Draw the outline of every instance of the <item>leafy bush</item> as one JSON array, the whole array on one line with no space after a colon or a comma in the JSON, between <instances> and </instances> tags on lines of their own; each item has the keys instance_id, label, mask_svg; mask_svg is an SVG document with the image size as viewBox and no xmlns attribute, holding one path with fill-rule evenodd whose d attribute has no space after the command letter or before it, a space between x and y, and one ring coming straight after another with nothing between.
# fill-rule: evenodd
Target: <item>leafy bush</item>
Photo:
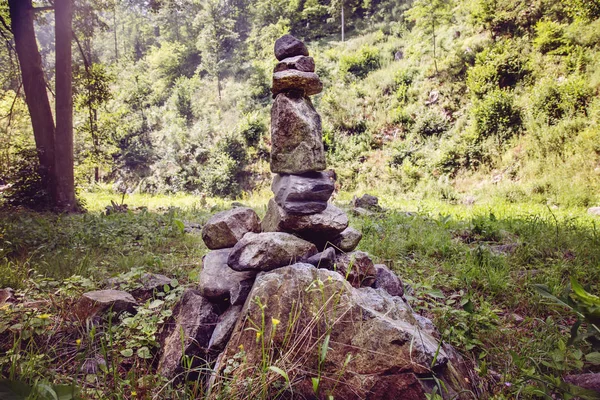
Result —
<instances>
[{"instance_id":1,"label":"leafy bush","mask_svg":"<svg viewBox=\"0 0 600 400\"><path fill-rule=\"evenodd\" d=\"M523 53L523 49L518 42L510 40L505 40L492 47L486 49L477 55L475 66L469 70L467 80L467 85L471 92L480 98L490 91L499 88L505 88L514 87L523 77L527 75L530 71L527 65L527 58Z\"/></svg>"},{"instance_id":2,"label":"leafy bush","mask_svg":"<svg viewBox=\"0 0 600 400\"><path fill-rule=\"evenodd\" d=\"M444 115L436 109L427 108L421 113L417 114L413 128L414 133L418 134L424 137L435 136L440 135L447 131L449 127L449 123Z\"/></svg>"},{"instance_id":3,"label":"leafy bush","mask_svg":"<svg viewBox=\"0 0 600 400\"><path fill-rule=\"evenodd\" d=\"M575 76L567 79L562 82L557 82L556 80L544 79L533 89L532 110L534 116L544 118L550 124L555 124L561 119L567 116L573 116L579 113L585 113L587 107L593 95L593 91L589 87L585 79L579 76Z\"/></svg>"},{"instance_id":4,"label":"leafy bush","mask_svg":"<svg viewBox=\"0 0 600 400\"><path fill-rule=\"evenodd\" d=\"M366 45L356 52L347 55L343 55L340 59L340 71L345 78L350 74L358 78L363 78L370 72L379 68L381 63L380 58L380 53L378 48Z\"/></svg>"},{"instance_id":5,"label":"leafy bush","mask_svg":"<svg viewBox=\"0 0 600 400\"><path fill-rule=\"evenodd\" d=\"M11 185L4 193L4 205L12 207L23 207L39 211L45 211L52 204L52 200L44 182L47 180L40 168L39 162L36 149L22 149L16 153L16 162L10 167L6 181Z\"/></svg>"},{"instance_id":6,"label":"leafy bush","mask_svg":"<svg viewBox=\"0 0 600 400\"><path fill-rule=\"evenodd\" d=\"M566 44L566 41L564 35L564 29L562 25L554 21L539 21L536 25L535 29L536 31L536 36L532 44L543 54L556 51Z\"/></svg>"},{"instance_id":7,"label":"leafy bush","mask_svg":"<svg viewBox=\"0 0 600 400\"><path fill-rule=\"evenodd\" d=\"M239 185L236 178L239 171L237 162L228 155L221 152L215 152L210 158L201 172L202 189L209 195L213 196L230 197L235 197L239 192Z\"/></svg>"},{"instance_id":8,"label":"leafy bush","mask_svg":"<svg viewBox=\"0 0 600 400\"><path fill-rule=\"evenodd\" d=\"M246 116L239 129L240 133L244 140L247 145L251 147L256 147L260 140L263 134L267 133L267 128L263 120L255 112Z\"/></svg>"},{"instance_id":9,"label":"leafy bush","mask_svg":"<svg viewBox=\"0 0 600 400\"><path fill-rule=\"evenodd\" d=\"M483 100L477 102L472 109L472 114L474 122L474 127L479 140L489 137L494 137L501 141L509 138L522 129L522 118L520 109L514 103L514 97L512 93L504 90L494 90L485 96Z\"/></svg>"}]
</instances>

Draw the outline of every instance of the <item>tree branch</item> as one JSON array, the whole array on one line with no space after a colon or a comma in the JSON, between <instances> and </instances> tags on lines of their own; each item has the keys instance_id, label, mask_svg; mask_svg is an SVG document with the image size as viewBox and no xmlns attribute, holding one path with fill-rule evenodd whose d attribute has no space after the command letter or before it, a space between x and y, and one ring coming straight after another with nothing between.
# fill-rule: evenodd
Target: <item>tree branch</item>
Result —
<instances>
[{"instance_id":1,"label":"tree branch","mask_svg":"<svg viewBox=\"0 0 600 400\"><path fill-rule=\"evenodd\" d=\"M89 61L88 61L83 48L81 44L74 31L73 30L72 34L75 41L77 45L83 59L85 69L88 74L89 74L89 69L90 65Z\"/></svg>"},{"instance_id":2,"label":"tree branch","mask_svg":"<svg viewBox=\"0 0 600 400\"><path fill-rule=\"evenodd\" d=\"M6 30L11 33L12 33L12 30L9 25L4 18L0 14L0 23L4 28Z\"/></svg>"},{"instance_id":3,"label":"tree branch","mask_svg":"<svg viewBox=\"0 0 600 400\"><path fill-rule=\"evenodd\" d=\"M42 7L34 7L33 10L35 12L39 12L43 11L54 10L54 6L46 6Z\"/></svg>"}]
</instances>

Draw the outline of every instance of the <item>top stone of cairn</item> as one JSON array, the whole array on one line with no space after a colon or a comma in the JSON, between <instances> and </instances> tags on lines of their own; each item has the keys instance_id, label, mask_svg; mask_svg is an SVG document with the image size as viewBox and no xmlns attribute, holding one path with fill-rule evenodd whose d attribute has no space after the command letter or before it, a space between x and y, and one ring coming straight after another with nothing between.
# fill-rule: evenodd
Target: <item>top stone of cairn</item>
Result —
<instances>
[{"instance_id":1,"label":"top stone of cairn","mask_svg":"<svg viewBox=\"0 0 600 400\"><path fill-rule=\"evenodd\" d=\"M290 57L301 56L308 56L309 54L308 49L304 43L293 36L289 34L287 34L276 40L275 45L275 54L276 58L280 61Z\"/></svg>"}]
</instances>

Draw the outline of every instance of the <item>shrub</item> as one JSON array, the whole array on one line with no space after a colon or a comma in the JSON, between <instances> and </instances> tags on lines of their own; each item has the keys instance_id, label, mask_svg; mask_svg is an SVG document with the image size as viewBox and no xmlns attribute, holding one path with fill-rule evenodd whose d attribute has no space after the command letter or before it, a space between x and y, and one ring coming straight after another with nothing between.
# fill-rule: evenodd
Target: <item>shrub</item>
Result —
<instances>
[{"instance_id":1,"label":"shrub","mask_svg":"<svg viewBox=\"0 0 600 400\"><path fill-rule=\"evenodd\" d=\"M582 77L578 76L574 76L561 82L549 79L541 80L533 92L532 99L532 112L535 117L541 117L545 119L548 124L555 124L561 119L567 116L571 117L577 114L584 113L593 95L593 91Z\"/></svg>"},{"instance_id":2,"label":"shrub","mask_svg":"<svg viewBox=\"0 0 600 400\"><path fill-rule=\"evenodd\" d=\"M230 197L234 197L239 194L239 185L237 181L237 175L239 171L237 162L228 155L222 152L214 152L211 156L207 163L201 172L202 189L208 194L212 196Z\"/></svg>"},{"instance_id":3,"label":"shrub","mask_svg":"<svg viewBox=\"0 0 600 400\"><path fill-rule=\"evenodd\" d=\"M536 36L533 42L534 46L542 53L545 54L551 52L555 52L565 45L566 41L564 35L564 29L562 25L554 21L539 21L536 25L535 29L536 31Z\"/></svg>"},{"instance_id":4,"label":"shrub","mask_svg":"<svg viewBox=\"0 0 600 400\"><path fill-rule=\"evenodd\" d=\"M237 163L240 170L244 168L246 164L248 156L246 148L244 144L237 135L227 135L218 142L216 147L218 152L222 153L228 156Z\"/></svg>"},{"instance_id":5,"label":"shrub","mask_svg":"<svg viewBox=\"0 0 600 400\"><path fill-rule=\"evenodd\" d=\"M520 109L514 103L514 97L510 92L503 90L495 90L485 96L485 98L477 102L472 109L472 113L475 131L479 140L489 137L495 137L499 140L508 139L514 134L520 131L522 127L522 118Z\"/></svg>"},{"instance_id":6,"label":"shrub","mask_svg":"<svg viewBox=\"0 0 600 400\"><path fill-rule=\"evenodd\" d=\"M53 203L44 183L45 179L40 167L36 149L22 149L15 154L15 158L16 162L11 166L6 181L12 185L4 192L4 204L11 207L25 207L33 210L42 211L48 210L49 206Z\"/></svg>"},{"instance_id":7,"label":"shrub","mask_svg":"<svg viewBox=\"0 0 600 400\"><path fill-rule=\"evenodd\" d=\"M524 49L515 41L507 40L497 44L496 46L488 48L477 55L475 66L469 70L467 80L467 85L472 93L480 98L490 91L499 88L505 88L514 87L518 81L531 72L527 65L527 59L523 52Z\"/></svg>"},{"instance_id":8,"label":"shrub","mask_svg":"<svg viewBox=\"0 0 600 400\"><path fill-rule=\"evenodd\" d=\"M262 136L268 130L263 120L255 112L246 116L239 129L240 133L244 140L247 145L251 147L256 147L260 140Z\"/></svg>"},{"instance_id":9,"label":"shrub","mask_svg":"<svg viewBox=\"0 0 600 400\"><path fill-rule=\"evenodd\" d=\"M449 129L449 124L445 116L441 112L436 109L431 108L427 108L421 113L417 114L413 127L413 132L424 137L435 136L445 133Z\"/></svg>"},{"instance_id":10,"label":"shrub","mask_svg":"<svg viewBox=\"0 0 600 400\"><path fill-rule=\"evenodd\" d=\"M374 47L365 45L356 52L347 55L343 55L340 59L340 71L345 78L350 74L358 78L363 78L370 72L379 68L381 63L380 60L380 53L378 49Z\"/></svg>"}]
</instances>

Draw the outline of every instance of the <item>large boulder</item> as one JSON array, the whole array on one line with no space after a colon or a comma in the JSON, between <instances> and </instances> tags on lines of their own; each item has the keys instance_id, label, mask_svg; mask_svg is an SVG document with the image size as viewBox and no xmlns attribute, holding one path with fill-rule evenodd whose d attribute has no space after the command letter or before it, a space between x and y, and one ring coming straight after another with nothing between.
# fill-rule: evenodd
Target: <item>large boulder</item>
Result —
<instances>
[{"instance_id":1,"label":"large boulder","mask_svg":"<svg viewBox=\"0 0 600 400\"><path fill-rule=\"evenodd\" d=\"M375 282L377 272L371 259L367 253L360 251L356 251L354 252L341 254L336 256L335 267L338 273L339 273L347 279L353 287L367 287L372 286Z\"/></svg>"},{"instance_id":2,"label":"large boulder","mask_svg":"<svg viewBox=\"0 0 600 400\"><path fill-rule=\"evenodd\" d=\"M289 69L274 73L271 91L274 97L278 95L278 94L293 91L299 92L304 96L310 96L315 95L321 92L323 88L323 84L319 78L318 75L313 72L306 72L293 69Z\"/></svg>"},{"instance_id":3,"label":"large boulder","mask_svg":"<svg viewBox=\"0 0 600 400\"><path fill-rule=\"evenodd\" d=\"M349 222L346 214L340 209L329 203L324 211L320 213L307 215L299 215L287 213L284 209L278 206L273 198L269 202L267 212L261 224L264 232L289 232L297 234L307 240L316 244L319 249L322 249L328 240L335 237L347 228Z\"/></svg>"},{"instance_id":4,"label":"large boulder","mask_svg":"<svg viewBox=\"0 0 600 400\"><path fill-rule=\"evenodd\" d=\"M308 98L289 94L279 94L275 100L271 112L271 171L275 173L296 174L301 174L312 171L323 171L326 167L326 161L322 138L321 118Z\"/></svg>"},{"instance_id":5,"label":"large boulder","mask_svg":"<svg viewBox=\"0 0 600 400\"><path fill-rule=\"evenodd\" d=\"M111 312L116 316L124 312L135 313L135 307L138 305L135 299L127 292L119 290L107 289L88 292L84 293L75 306L75 315L81 320L91 319L95 317L100 317L104 314Z\"/></svg>"},{"instance_id":6,"label":"large boulder","mask_svg":"<svg viewBox=\"0 0 600 400\"><path fill-rule=\"evenodd\" d=\"M335 184L330 174L323 172L310 172L302 175L276 174L273 179L272 189L276 203L287 212L293 214L310 214L322 212L327 208L327 202L335 188Z\"/></svg>"},{"instance_id":7,"label":"large boulder","mask_svg":"<svg viewBox=\"0 0 600 400\"><path fill-rule=\"evenodd\" d=\"M247 232L260 232L260 220L255 211L250 208L244 207L237 207L229 210L217 213L210 218L202 230L202 237L206 245L210 249L232 248Z\"/></svg>"},{"instance_id":8,"label":"large boulder","mask_svg":"<svg viewBox=\"0 0 600 400\"><path fill-rule=\"evenodd\" d=\"M353 251L357 247L360 242L362 238L362 233L354 228L348 227L337 236L331 240L331 244L340 251L347 252Z\"/></svg>"},{"instance_id":9,"label":"large boulder","mask_svg":"<svg viewBox=\"0 0 600 400\"><path fill-rule=\"evenodd\" d=\"M309 55L308 49L304 43L288 33L276 40L274 50L276 58L280 61L287 58L301 55L305 56Z\"/></svg>"},{"instance_id":10,"label":"large boulder","mask_svg":"<svg viewBox=\"0 0 600 400\"><path fill-rule=\"evenodd\" d=\"M161 334L163 344L158 366L158 373L170 379L175 377L183 371L182 358L184 354L193 361L192 368L200 366L208 361L208 355L207 348L219 317L217 307L206 299L197 290L187 290L173 311L173 317L170 322L164 325L165 329Z\"/></svg>"},{"instance_id":11,"label":"large boulder","mask_svg":"<svg viewBox=\"0 0 600 400\"><path fill-rule=\"evenodd\" d=\"M208 299L214 301L235 300L242 289L251 287L257 272L251 271L240 272L232 269L228 266L227 262L232 249L230 248L211 251L203 257L203 263L199 281L199 289L201 294ZM240 300L245 302L245 298Z\"/></svg>"},{"instance_id":12,"label":"large boulder","mask_svg":"<svg viewBox=\"0 0 600 400\"><path fill-rule=\"evenodd\" d=\"M424 400L433 387L428 382L437 379L442 383L442 395L448 399L472 399L475 389L469 385L469 376L465 375L462 361L449 346L442 344L420 325L409 307L402 299L388 295L385 291L371 288L354 289L337 273L304 264L296 264L259 275L247 302L219 364L213 393L219 393L221 385L226 385L231 398L252 398L255 387L247 384L247 379L263 372L265 356L270 367L266 372L266 382L279 382L264 387L267 393L262 397L273 398L284 390L283 398L325 399L331 397L338 399L413 399ZM287 372L292 388L288 388L276 368ZM314 379L318 384L317 395L313 390ZM244 352L243 358L238 357L241 348Z\"/></svg>"},{"instance_id":13,"label":"large boulder","mask_svg":"<svg viewBox=\"0 0 600 400\"><path fill-rule=\"evenodd\" d=\"M259 234L251 233L246 234L233 248L228 258L228 265L233 269L237 271L267 271L292 264L296 262L307 258L317 253L315 245L309 242L287 233L279 232L268 232Z\"/></svg>"},{"instance_id":14,"label":"large boulder","mask_svg":"<svg viewBox=\"0 0 600 400\"><path fill-rule=\"evenodd\" d=\"M313 58L301 55L299 56L292 57L281 60L275 67L273 72L275 73L287 70L296 70L304 72L315 72L315 63Z\"/></svg>"}]
</instances>

